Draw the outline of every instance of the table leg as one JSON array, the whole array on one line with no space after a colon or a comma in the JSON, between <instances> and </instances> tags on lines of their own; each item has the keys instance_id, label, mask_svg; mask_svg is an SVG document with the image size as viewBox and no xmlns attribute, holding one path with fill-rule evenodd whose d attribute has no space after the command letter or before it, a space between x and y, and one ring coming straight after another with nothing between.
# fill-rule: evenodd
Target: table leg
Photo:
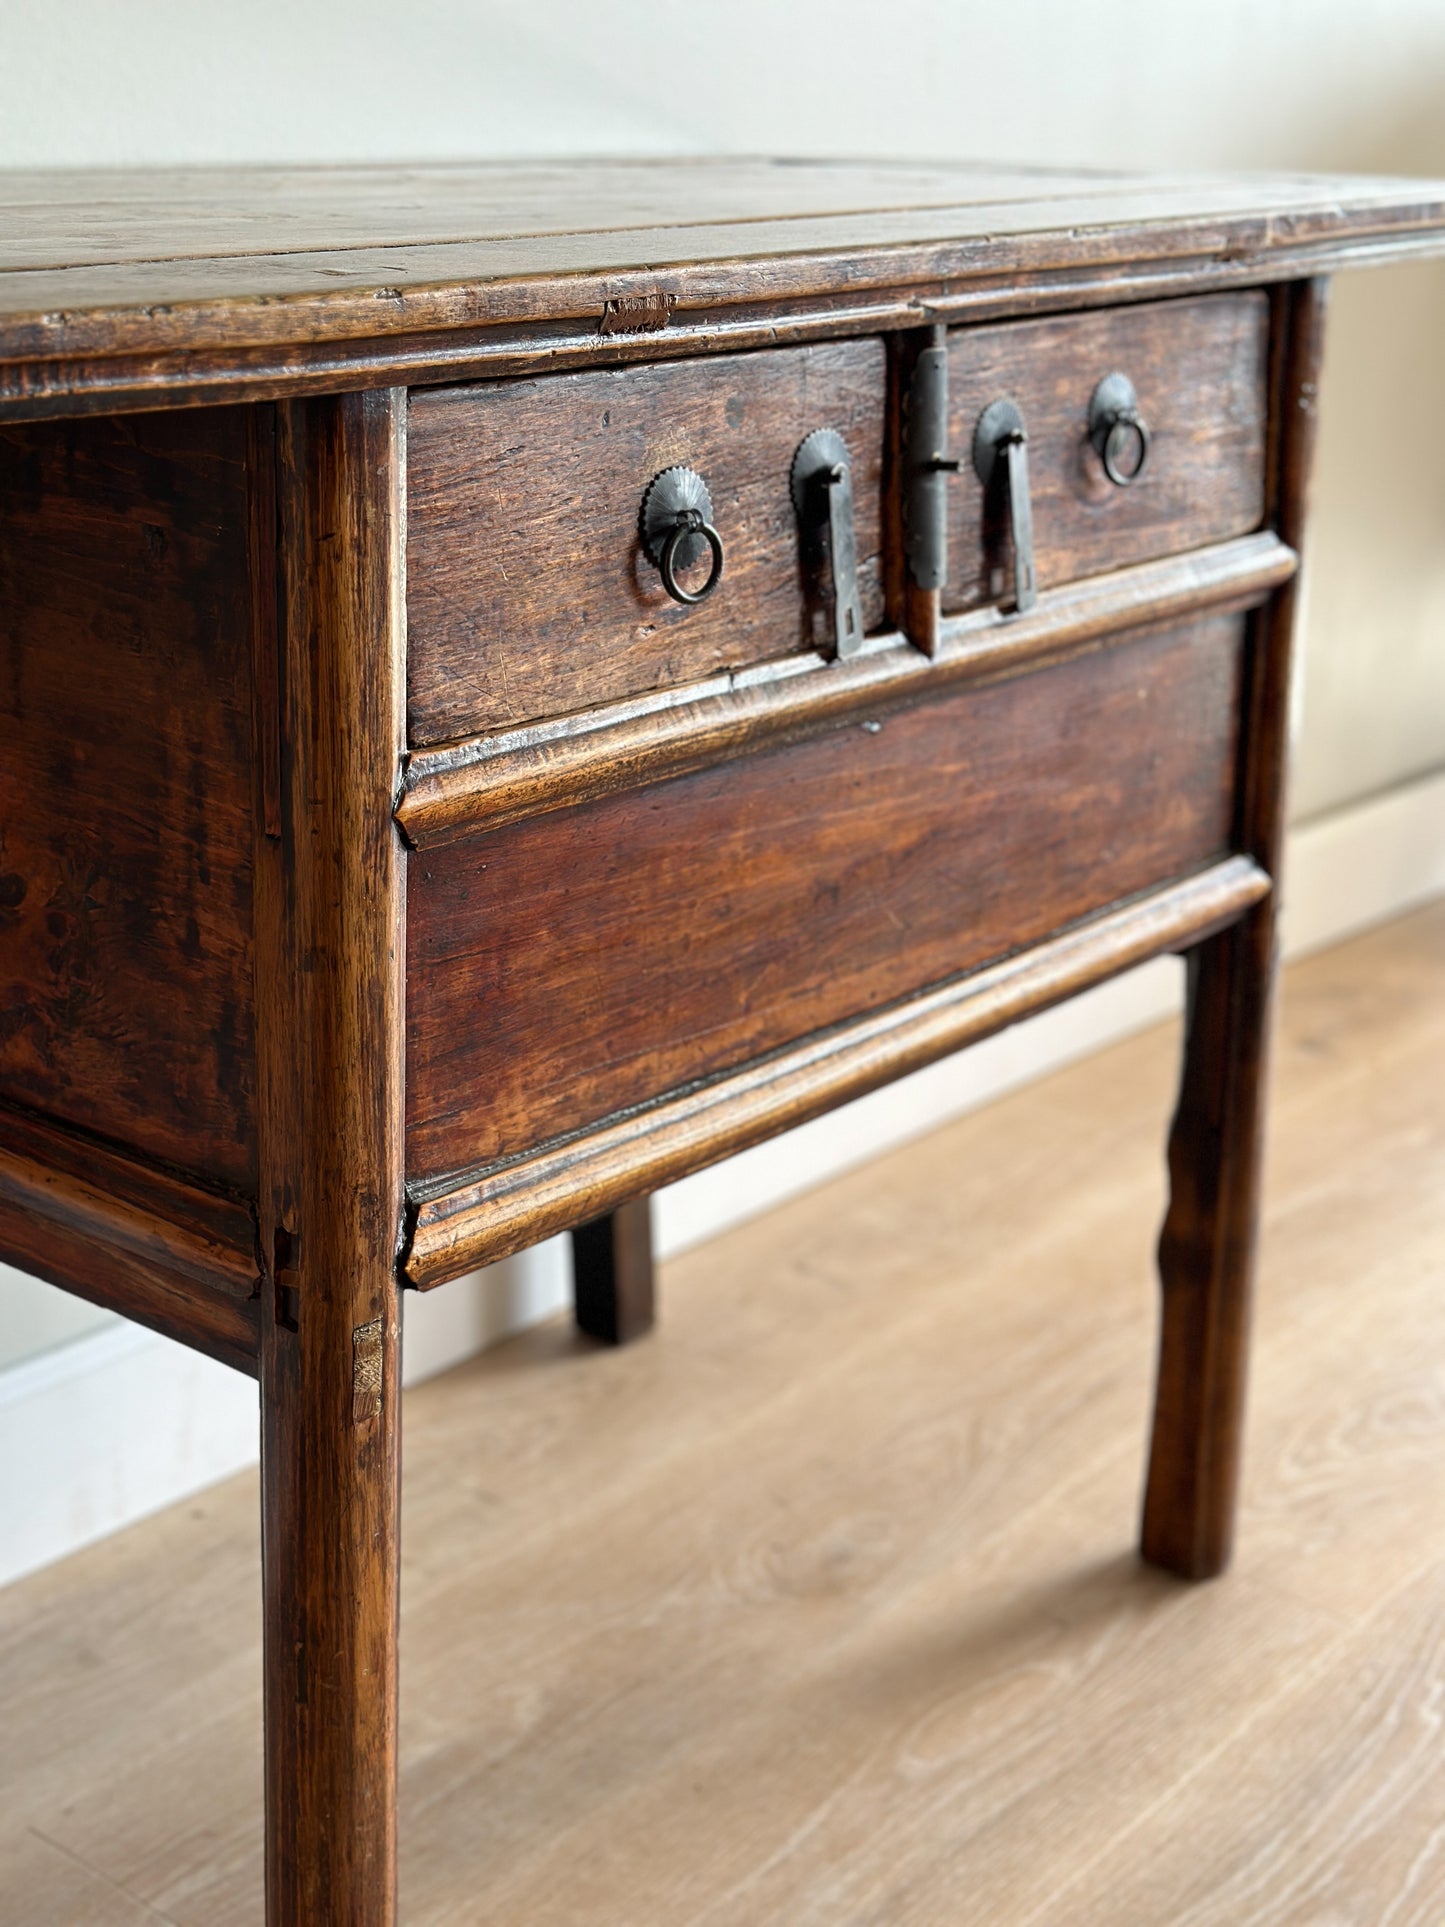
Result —
<instances>
[{"instance_id":1,"label":"table leg","mask_svg":"<svg viewBox=\"0 0 1445 1927\"><path fill-rule=\"evenodd\" d=\"M655 1319L655 1290L650 1201L645 1197L628 1202L605 1216L576 1228L572 1234L575 1316L579 1328L588 1335L610 1344L624 1344L650 1330Z\"/></svg>"},{"instance_id":2,"label":"table leg","mask_svg":"<svg viewBox=\"0 0 1445 1927\"><path fill-rule=\"evenodd\" d=\"M267 1878L267 1920L274 1927L315 1927L320 1921L379 1927L395 1919L399 1408L399 1325L394 1290L379 1318L351 1327L348 1294L308 1293L297 1331L274 1321L263 1350L262 1372Z\"/></svg>"},{"instance_id":3,"label":"table leg","mask_svg":"<svg viewBox=\"0 0 1445 1927\"><path fill-rule=\"evenodd\" d=\"M274 422L275 544L283 590L275 637L261 637L260 661L274 648L277 688L261 724L276 727L274 793L257 842L257 1010L261 1168L260 1241L266 1262L260 1354L265 1645L267 1920L271 1927L390 1927L396 1916L396 1781L400 1343L397 1258L403 1231L404 858L391 810L404 744L400 593L404 394L381 391L290 405Z\"/></svg>"},{"instance_id":4,"label":"table leg","mask_svg":"<svg viewBox=\"0 0 1445 1927\"><path fill-rule=\"evenodd\" d=\"M1254 620L1241 705L1243 782L1239 799L1238 844L1266 869L1275 884L1269 896L1236 924L1197 946L1190 955L1182 1084L1169 1144L1170 1201L1158 1248L1163 1310L1154 1428L1141 1532L1142 1555L1154 1564L1196 1580L1220 1573L1230 1558L1238 1481L1262 1158L1262 1144L1283 851L1292 646L1299 605L1298 579L1281 589ZM1283 540L1299 548L1306 520L1328 284L1319 280L1284 285L1273 294L1269 512Z\"/></svg>"},{"instance_id":5,"label":"table leg","mask_svg":"<svg viewBox=\"0 0 1445 1927\"><path fill-rule=\"evenodd\" d=\"M1273 973L1274 910L1268 899L1240 923L1191 951L1183 1071L1178 1105L1169 1141L1170 1201L1158 1248L1163 1314L1152 1446L1143 1515L1142 1550L1147 1560L1189 1578L1206 1578L1221 1572L1230 1557L1240 1458L1260 1184L1265 1082Z\"/></svg>"}]
</instances>

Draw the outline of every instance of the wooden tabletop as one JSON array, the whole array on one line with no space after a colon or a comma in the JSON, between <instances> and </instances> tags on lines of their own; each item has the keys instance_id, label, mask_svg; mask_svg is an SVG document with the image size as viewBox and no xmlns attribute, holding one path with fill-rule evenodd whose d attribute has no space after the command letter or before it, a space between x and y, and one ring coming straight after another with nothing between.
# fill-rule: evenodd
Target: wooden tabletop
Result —
<instances>
[{"instance_id":1,"label":"wooden tabletop","mask_svg":"<svg viewBox=\"0 0 1445 1927\"><path fill-rule=\"evenodd\" d=\"M402 342L422 364L483 345L460 338L508 329L518 339L670 333L704 330L716 346L743 315L794 332L820 300L851 302L861 325L899 325L901 303L916 317L998 303L1001 287L1042 307L1324 271L1354 258L1383 259L1439 247L1445 232L1445 182L1298 176L1164 176L982 165L657 159L495 164L37 172L0 175L0 411L11 414L213 398L229 384L252 393L374 380L403 365Z\"/></svg>"}]
</instances>

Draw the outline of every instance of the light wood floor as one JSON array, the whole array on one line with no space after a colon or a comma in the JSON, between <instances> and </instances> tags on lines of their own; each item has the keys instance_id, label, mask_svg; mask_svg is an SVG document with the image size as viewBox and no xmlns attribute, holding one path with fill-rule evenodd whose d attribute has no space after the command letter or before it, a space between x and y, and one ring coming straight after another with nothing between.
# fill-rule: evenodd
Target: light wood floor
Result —
<instances>
[{"instance_id":1,"label":"light wood floor","mask_svg":"<svg viewBox=\"0 0 1445 1927\"><path fill-rule=\"evenodd\" d=\"M1445 1920L1445 905L1304 963L1286 981L1241 1548L1229 1578L1193 1589L1142 1570L1132 1556L1155 1329L1151 1260L1176 1039L1160 1030L1096 1057L667 1266L660 1333L621 1355L584 1349L556 1324L408 1395L403 1602L403 1919L409 1923L941 1923L1438 1925ZM6 1923L255 1923L261 1885L256 1482L245 1476L0 1595L0 1916Z\"/></svg>"}]
</instances>

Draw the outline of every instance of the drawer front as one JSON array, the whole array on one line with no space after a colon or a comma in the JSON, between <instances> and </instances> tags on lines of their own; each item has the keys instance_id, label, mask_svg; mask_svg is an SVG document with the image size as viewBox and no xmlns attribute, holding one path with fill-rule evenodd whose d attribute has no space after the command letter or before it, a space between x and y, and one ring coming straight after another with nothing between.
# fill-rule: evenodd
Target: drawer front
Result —
<instances>
[{"instance_id":1,"label":"drawer front","mask_svg":"<svg viewBox=\"0 0 1445 1927\"><path fill-rule=\"evenodd\" d=\"M875 339L418 393L410 404L408 433L408 592L409 722L413 744L435 743L695 681L717 672L813 648L822 643L827 610L805 578L789 476L797 445L815 428L832 427L844 436L851 456L861 605L866 629L883 624L881 497L885 434L885 351ZM692 467L708 485L725 556L723 578L707 601L690 608L671 600L639 537L641 498L654 475L675 464Z\"/></svg>"},{"instance_id":2,"label":"drawer front","mask_svg":"<svg viewBox=\"0 0 1445 1927\"><path fill-rule=\"evenodd\" d=\"M1228 614L1137 636L1028 675L968 689L711 770L564 810L414 856L408 881L408 1172L416 1180L500 1159L984 963L1136 893L1184 875L1226 853L1231 837L1246 617Z\"/></svg>"},{"instance_id":3,"label":"drawer front","mask_svg":"<svg viewBox=\"0 0 1445 1927\"><path fill-rule=\"evenodd\" d=\"M942 596L945 612L960 612L1011 596L1011 571L998 491L985 492L970 458L977 422L991 402L1007 395L1019 405L1027 435L1037 581L1040 589L1251 532L1263 519L1267 410L1268 300L1256 291L955 331L949 338L949 446L962 460L949 513L949 579ZM1130 378L1150 441L1147 462L1137 479L1122 487L1109 481L1089 431L1091 398L1100 380L1117 372Z\"/></svg>"}]
</instances>

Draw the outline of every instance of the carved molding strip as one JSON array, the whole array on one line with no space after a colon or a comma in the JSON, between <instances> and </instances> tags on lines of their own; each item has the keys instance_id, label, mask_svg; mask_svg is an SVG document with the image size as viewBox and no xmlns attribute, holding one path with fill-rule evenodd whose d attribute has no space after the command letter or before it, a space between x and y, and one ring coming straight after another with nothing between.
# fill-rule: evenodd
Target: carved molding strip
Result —
<instances>
[{"instance_id":1,"label":"carved molding strip","mask_svg":"<svg viewBox=\"0 0 1445 1927\"><path fill-rule=\"evenodd\" d=\"M931 988L900 1004L835 1027L740 1070L672 1094L506 1165L412 1187L412 1236L402 1266L407 1283L425 1289L511 1253L741 1150L963 1047L1150 958L1195 943L1232 922L1270 894L1270 877L1248 857L1234 857L1105 913L1016 957Z\"/></svg>"}]
</instances>

